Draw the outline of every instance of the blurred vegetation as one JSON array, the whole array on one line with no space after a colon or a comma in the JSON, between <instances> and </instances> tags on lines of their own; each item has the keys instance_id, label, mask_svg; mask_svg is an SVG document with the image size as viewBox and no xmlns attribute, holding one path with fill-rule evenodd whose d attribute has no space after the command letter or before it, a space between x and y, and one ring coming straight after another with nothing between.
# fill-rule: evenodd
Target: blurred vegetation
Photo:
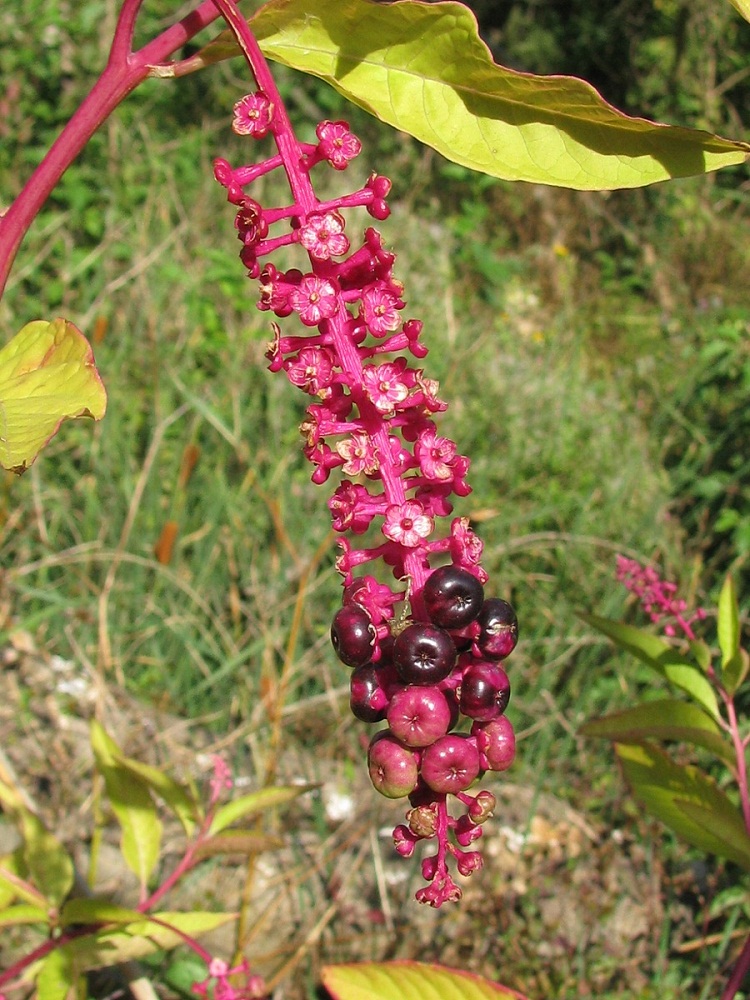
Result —
<instances>
[{"instance_id":1,"label":"blurred vegetation","mask_svg":"<svg viewBox=\"0 0 750 1000\"><path fill-rule=\"evenodd\" d=\"M603 747L584 745L574 731L585 718L626 704L644 677L619 671L612 651L577 620L578 609L620 616L626 599L613 582L615 552L657 560L690 597L708 602L731 566L748 594L750 467L747 455L750 343L748 183L742 170L636 192L580 194L478 178L373 121L316 81L279 69L282 91L303 134L320 117L348 117L365 147L346 184L376 168L394 179L393 216L381 229L399 255L396 274L405 282L409 314L424 318L430 355L424 364L452 405L440 425L472 459L473 495L460 505L483 536L493 588L517 604L524 636L513 661L514 721L534 736L522 744L517 779L581 804L583 797L616 821L630 815ZM91 336L111 400L104 424L67 426L24 479L5 478L0 499L0 558L13 615L5 626L27 628L50 651L105 670L140 696L218 728L244 723L264 741L267 693L290 663L288 740L360 759L359 728L347 715L347 677L329 650L328 624L339 597L325 491L311 486L297 431L306 400L283 379L265 372L264 349L270 333L239 263L231 212L210 172L215 154L236 162L254 154L229 132L229 108L249 86L241 62L235 61L182 81L149 81L119 108L65 176L23 245L0 315L8 336L29 319L64 314ZM580 74L625 110L740 137L750 116L750 30L727 5L673 0L474 2L484 34L499 60L522 70ZM103 65L117 5L113 0L30 0L0 6L0 204L11 201ZM706 961L681 969L681 995L711 996ZM143 38L169 22L174 4L151 0L138 23ZM170 520L179 526L174 551L158 559L154 549ZM276 181L265 180L254 195L269 204L287 197ZM295 605L302 609L298 628L289 638ZM320 175L321 185L340 185L343 178Z\"/></svg>"}]
</instances>

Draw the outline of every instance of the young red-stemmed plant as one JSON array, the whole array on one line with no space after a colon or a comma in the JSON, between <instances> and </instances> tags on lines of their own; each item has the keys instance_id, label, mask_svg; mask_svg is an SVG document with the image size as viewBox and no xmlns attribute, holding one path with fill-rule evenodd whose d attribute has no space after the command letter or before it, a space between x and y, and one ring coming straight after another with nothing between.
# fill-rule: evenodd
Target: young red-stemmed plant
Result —
<instances>
[{"instance_id":1,"label":"young red-stemmed plant","mask_svg":"<svg viewBox=\"0 0 750 1000\"><path fill-rule=\"evenodd\" d=\"M585 724L582 734L612 739L624 776L638 802L692 846L731 861L750 872L750 793L746 760L750 735L742 729L735 700L750 672L750 657L741 644L741 626L736 591L729 576L722 587L715 616L716 630L711 644L698 637L694 627L711 619L702 607L689 610L687 601L678 597L676 584L663 580L655 569L618 556L617 578L634 594L653 623L660 626L666 638L594 615L583 615L584 620L610 638L621 649L635 656L676 689L679 696L645 701L623 711ZM750 942L748 938L722 994L722 1000L733 1000L750 968ZM706 751L731 774L731 785L719 785L698 762L700 753ZM679 761L662 747L663 743L682 747ZM692 748L695 763L684 763L685 747Z\"/></svg>"}]
</instances>

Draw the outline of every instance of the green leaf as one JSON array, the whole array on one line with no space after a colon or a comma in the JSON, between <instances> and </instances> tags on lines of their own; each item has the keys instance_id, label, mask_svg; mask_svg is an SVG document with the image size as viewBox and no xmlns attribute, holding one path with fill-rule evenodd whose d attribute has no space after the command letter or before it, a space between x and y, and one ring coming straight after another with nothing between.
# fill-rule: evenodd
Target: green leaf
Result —
<instances>
[{"instance_id":1,"label":"green leaf","mask_svg":"<svg viewBox=\"0 0 750 1000\"><path fill-rule=\"evenodd\" d=\"M124 860L140 881L141 885L145 886L158 860L162 833L162 826L147 784L143 780L121 764L122 752L115 742L108 736L100 724L94 719L91 726L91 743L98 767L104 779L108 797L122 830L121 847Z\"/></svg>"},{"instance_id":2,"label":"green leaf","mask_svg":"<svg viewBox=\"0 0 750 1000\"><path fill-rule=\"evenodd\" d=\"M652 745L631 745L617 744L615 748L634 795L648 811L690 844L702 850L733 861L745 869L750 871L750 841L738 810L718 787L695 767L677 764L664 752Z\"/></svg>"},{"instance_id":3,"label":"green leaf","mask_svg":"<svg viewBox=\"0 0 750 1000\"><path fill-rule=\"evenodd\" d=\"M594 615L580 614L581 618L594 628L608 636L617 646L635 656L675 686L689 694L715 718L720 717L716 695L710 682L703 673L673 647L663 640L649 633L624 624Z\"/></svg>"},{"instance_id":4,"label":"green leaf","mask_svg":"<svg viewBox=\"0 0 750 1000\"><path fill-rule=\"evenodd\" d=\"M449 2L374 3L367 0L315 0L269 0L249 22L266 56L326 81L342 95L381 120L433 147L448 159L496 177L588 190L637 187L672 178L702 173L746 161L750 145L722 139L705 132L653 123L617 112L585 81L561 76L540 77L499 67L478 35L475 17L464 4ZM195 69L239 53L227 31L193 59Z\"/></svg>"},{"instance_id":5,"label":"green leaf","mask_svg":"<svg viewBox=\"0 0 750 1000\"><path fill-rule=\"evenodd\" d=\"M197 822L203 818L200 804L187 788L157 768L125 756L120 752L117 756L118 764L139 778L155 792L166 804L170 806L185 830L189 837L194 830Z\"/></svg>"},{"instance_id":6,"label":"green leaf","mask_svg":"<svg viewBox=\"0 0 750 1000\"><path fill-rule=\"evenodd\" d=\"M735 587L731 576L727 575L721 590L718 603L717 627L718 641L722 656L722 681L728 693L732 696L747 675L748 657L743 655L740 646L740 625L738 601Z\"/></svg>"},{"instance_id":7,"label":"green leaf","mask_svg":"<svg viewBox=\"0 0 750 1000\"><path fill-rule=\"evenodd\" d=\"M322 967L321 978L324 986L335 1000L423 1000L427 997L437 1000L527 1000L523 995L474 974L441 966L408 961L381 962Z\"/></svg>"},{"instance_id":8,"label":"green leaf","mask_svg":"<svg viewBox=\"0 0 750 1000\"><path fill-rule=\"evenodd\" d=\"M690 642L690 650L696 662L705 675L707 674L712 662L712 657L710 648L703 640L697 639Z\"/></svg>"},{"instance_id":9,"label":"green leaf","mask_svg":"<svg viewBox=\"0 0 750 1000\"><path fill-rule=\"evenodd\" d=\"M49 911L39 906L26 904L16 904L0 910L0 927L27 924L50 924Z\"/></svg>"},{"instance_id":10,"label":"green leaf","mask_svg":"<svg viewBox=\"0 0 750 1000\"><path fill-rule=\"evenodd\" d=\"M236 914L197 911L189 913L169 912L157 913L116 929L107 929L68 942L59 949L67 954L75 962L75 968L81 972L146 957L158 950L169 950L183 943L186 935L197 938L236 919Z\"/></svg>"},{"instance_id":11,"label":"green leaf","mask_svg":"<svg viewBox=\"0 0 750 1000\"><path fill-rule=\"evenodd\" d=\"M56 948L45 957L41 965L36 981L36 1000L65 1000L75 983L76 975L69 955L65 953L65 948Z\"/></svg>"},{"instance_id":12,"label":"green leaf","mask_svg":"<svg viewBox=\"0 0 750 1000\"><path fill-rule=\"evenodd\" d=\"M238 798L228 803L217 811L208 832L212 836L220 832L238 820L262 813L292 801L315 786L306 785L282 786L263 789Z\"/></svg>"},{"instance_id":13,"label":"green leaf","mask_svg":"<svg viewBox=\"0 0 750 1000\"><path fill-rule=\"evenodd\" d=\"M41 320L28 323L0 351L0 466L20 474L34 461L42 447L55 435L64 419L85 416L101 419L106 411L106 393L95 365L92 351L83 334L72 324L61 318L51 322Z\"/></svg>"},{"instance_id":14,"label":"green leaf","mask_svg":"<svg viewBox=\"0 0 750 1000\"><path fill-rule=\"evenodd\" d=\"M713 718L697 705L679 700L666 699L643 703L623 711L587 723L578 731L584 736L605 738L622 743L639 743L649 739L677 740L706 748L731 766L735 761L735 755L731 745L723 738L722 731Z\"/></svg>"},{"instance_id":15,"label":"green leaf","mask_svg":"<svg viewBox=\"0 0 750 1000\"><path fill-rule=\"evenodd\" d=\"M39 818L28 810L24 809L20 816L20 820L24 843L23 848L25 861L34 884L41 891L52 906L59 906L70 891L74 881L74 866L70 856L57 839L44 826Z\"/></svg>"},{"instance_id":16,"label":"green leaf","mask_svg":"<svg viewBox=\"0 0 750 1000\"><path fill-rule=\"evenodd\" d=\"M67 901L60 912L60 925L64 927L73 924L129 924L143 919L143 915L138 911L119 906L104 899L88 898L78 898Z\"/></svg>"}]
</instances>

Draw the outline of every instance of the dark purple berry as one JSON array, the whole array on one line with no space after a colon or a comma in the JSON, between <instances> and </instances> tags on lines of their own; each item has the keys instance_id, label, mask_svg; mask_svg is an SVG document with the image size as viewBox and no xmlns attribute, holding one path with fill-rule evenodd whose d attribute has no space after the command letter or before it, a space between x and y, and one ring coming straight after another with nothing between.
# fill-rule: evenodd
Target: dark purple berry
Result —
<instances>
[{"instance_id":1,"label":"dark purple berry","mask_svg":"<svg viewBox=\"0 0 750 1000\"><path fill-rule=\"evenodd\" d=\"M387 712L388 725L392 733L408 747L425 747L447 733L451 718L451 713L447 700L441 691L434 687L411 685L393 693Z\"/></svg>"},{"instance_id":2,"label":"dark purple berry","mask_svg":"<svg viewBox=\"0 0 750 1000\"><path fill-rule=\"evenodd\" d=\"M450 734L439 739L424 750L421 761L420 774L425 783L436 792L454 794L468 788L477 778L480 768L479 752L469 737L458 734Z\"/></svg>"},{"instance_id":3,"label":"dark purple berry","mask_svg":"<svg viewBox=\"0 0 750 1000\"><path fill-rule=\"evenodd\" d=\"M480 632L476 642L483 655L491 659L498 660L504 659L512 652L516 645L518 637L518 625L515 611L509 603L499 598L491 598L485 600L478 617Z\"/></svg>"},{"instance_id":4,"label":"dark purple berry","mask_svg":"<svg viewBox=\"0 0 750 1000\"><path fill-rule=\"evenodd\" d=\"M349 666L356 667L363 665L371 659L375 645L375 633L369 614L357 604L349 604L339 609L334 617L331 630L331 640L335 651L340 660Z\"/></svg>"},{"instance_id":5,"label":"dark purple berry","mask_svg":"<svg viewBox=\"0 0 750 1000\"><path fill-rule=\"evenodd\" d=\"M460 689L459 706L462 713L469 718L483 722L489 721L503 714L510 700L510 683L506 672L495 663L487 661L478 661L471 664L464 675Z\"/></svg>"},{"instance_id":6,"label":"dark purple berry","mask_svg":"<svg viewBox=\"0 0 750 1000\"><path fill-rule=\"evenodd\" d=\"M368 769L374 787L383 795L390 798L400 798L409 795L418 784L418 761L414 752L405 747L388 732L377 733L371 742L368 752Z\"/></svg>"},{"instance_id":7,"label":"dark purple berry","mask_svg":"<svg viewBox=\"0 0 750 1000\"><path fill-rule=\"evenodd\" d=\"M461 629L476 619L482 607L484 596L482 584L472 573L465 569L451 565L435 569L428 578L423 589L423 598L427 612L432 622L445 629Z\"/></svg>"},{"instance_id":8,"label":"dark purple berry","mask_svg":"<svg viewBox=\"0 0 750 1000\"><path fill-rule=\"evenodd\" d=\"M495 771L503 771L510 767L515 757L515 734L511 723L505 715L485 723L474 722L471 732L476 738L482 768Z\"/></svg>"},{"instance_id":9,"label":"dark purple berry","mask_svg":"<svg viewBox=\"0 0 750 1000\"><path fill-rule=\"evenodd\" d=\"M449 675L455 663L456 653L455 645L449 635L441 628L426 622L415 622L402 631L396 638L393 649L393 660L400 678L404 683L429 685L437 683Z\"/></svg>"},{"instance_id":10,"label":"dark purple berry","mask_svg":"<svg viewBox=\"0 0 750 1000\"><path fill-rule=\"evenodd\" d=\"M370 662L355 669L350 678L350 709L357 719L366 723L372 723L381 721L385 719L389 700L384 685L384 671Z\"/></svg>"}]
</instances>

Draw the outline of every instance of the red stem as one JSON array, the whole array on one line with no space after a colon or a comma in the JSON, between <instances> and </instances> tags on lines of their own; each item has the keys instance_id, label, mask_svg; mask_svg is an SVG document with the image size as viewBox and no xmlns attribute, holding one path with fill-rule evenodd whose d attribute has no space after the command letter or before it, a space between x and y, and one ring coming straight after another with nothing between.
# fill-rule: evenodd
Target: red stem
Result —
<instances>
[{"instance_id":1,"label":"red stem","mask_svg":"<svg viewBox=\"0 0 750 1000\"><path fill-rule=\"evenodd\" d=\"M735 965L731 976L721 996L721 1000L733 1000L742 985L745 976L750 968L750 935L744 945L740 956Z\"/></svg>"},{"instance_id":2,"label":"red stem","mask_svg":"<svg viewBox=\"0 0 750 1000\"><path fill-rule=\"evenodd\" d=\"M125 97L149 76L152 67L164 62L173 53L219 16L213 0L204 0L196 9L135 53L131 49L135 21L143 0L124 0L106 67L94 86L48 151L0 222L0 297L3 292L18 249L29 227L62 176L95 132Z\"/></svg>"}]
</instances>

